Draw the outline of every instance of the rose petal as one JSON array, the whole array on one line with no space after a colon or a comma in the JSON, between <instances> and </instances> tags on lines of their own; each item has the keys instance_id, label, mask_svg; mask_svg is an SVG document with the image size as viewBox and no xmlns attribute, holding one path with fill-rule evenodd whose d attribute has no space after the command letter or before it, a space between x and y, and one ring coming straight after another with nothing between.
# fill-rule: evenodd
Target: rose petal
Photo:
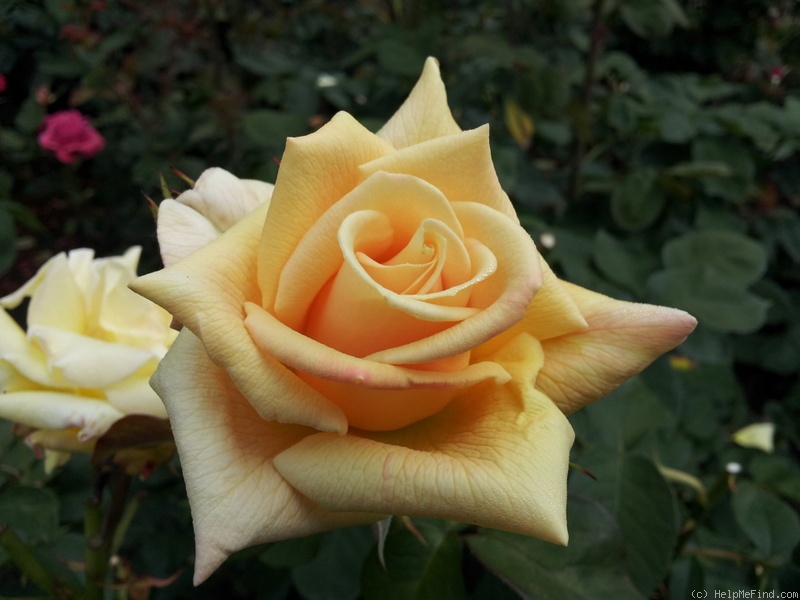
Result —
<instances>
[{"instance_id":1,"label":"rose petal","mask_svg":"<svg viewBox=\"0 0 800 600\"><path fill-rule=\"evenodd\" d=\"M206 218L215 228L220 233L227 230L262 203L269 201L274 186L261 182L252 181L246 182L217 166L204 171L196 182L194 188L179 195L176 201L192 208Z\"/></svg>"},{"instance_id":2,"label":"rose petal","mask_svg":"<svg viewBox=\"0 0 800 600\"><path fill-rule=\"evenodd\" d=\"M474 286L470 300L470 306L482 308L480 313L428 338L374 353L366 357L373 361L394 364L410 364L427 362L469 351L513 326L525 316L526 310L541 284L542 274L538 252L529 235L518 225L497 211L480 204L456 202L452 206L464 231L465 238L474 238L484 243L497 258L497 271L491 278Z\"/></svg>"},{"instance_id":3,"label":"rose petal","mask_svg":"<svg viewBox=\"0 0 800 600\"><path fill-rule=\"evenodd\" d=\"M209 220L192 208L174 200L166 199L160 203L158 208L157 233L162 260L165 266L170 266L195 250L209 243L219 236L219 231Z\"/></svg>"},{"instance_id":4,"label":"rose petal","mask_svg":"<svg viewBox=\"0 0 800 600\"><path fill-rule=\"evenodd\" d=\"M79 286L66 255L62 253L55 256L47 262L43 268L46 272L46 277L42 278L31 292L35 291L31 298L27 315L29 330L35 325L50 326L55 327L78 334L83 334L87 328L86 316L87 312L86 299L83 290L88 288ZM88 253L82 252L80 256L84 256ZM57 303L52 300L58 298Z\"/></svg>"},{"instance_id":5,"label":"rose petal","mask_svg":"<svg viewBox=\"0 0 800 600\"><path fill-rule=\"evenodd\" d=\"M476 129L436 138L374 160L359 167L365 179L375 172L401 173L416 176L435 186L451 201L479 202L497 210L518 223L518 217L506 193L502 190L493 165L489 141L489 126L485 125Z\"/></svg>"},{"instance_id":6,"label":"rose petal","mask_svg":"<svg viewBox=\"0 0 800 600\"><path fill-rule=\"evenodd\" d=\"M435 413L448 403L457 391L487 380L500 384L508 380L507 372L494 362L483 362L472 364L451 372L417 370L373 362L342 353L290 329L258 305L247 302L245 324L256 343L265 353L302 372L298 372L309 384L320 390L343 410L351 426L374 430L396 429Z\"/></svg>"},{"instance_id":7,"label":"rose petal","mask_svg":"<svg viewBox=\"0 0 800 600\"><path fill-rule=\"evenodd\" d=\"M438 61L430 56L425 62L420 78L403 105L379 131L377 135L388 142L397 150L435 138L455 134L461 131L453 118L448 105L445 87L442 81Z\"/></svg>"},{"instance_id":8,"label":"rose petal","mask_svg":"<svg viewBox=\"0 0 800 600\"><path fill-rule=\"evenodd\" d=\"M151 364L145 365L138 376L131 377L115 385L106 387L103 391L109 403L124 414L143 414L166 418L166 410L162 401L151 387L149 383L150 377L155 370L158 362L154 359Z\"/></svg>"},{"instance_id":9,"label":"rose petal","mask_svg":"<svg viewBox=\"0 0 800 600\"><path fill-rule=\"evenodd\" d=\"M522 320L508 329L489 340L473 351L473 356L486 358L520 334L527 333L541 341L587 329L588 325L575 302L567 290L546 262L540 258L543 280L540 288L529 305Z\"/></svg>"},{"instance_id":10,"label":"rose petal","mask_svg":"<svg viewBox=\"0 0 800 600\"><path fill-rule=\"evenodd\" d=\"M295 329L302 330L310 305L326 283L336 274L343 262L342 252L337 236L346 218L359 211L370 210L386 214L393 236L383 235L379 238L389 245L384 251L391 255L398 252L414 234L423 218L439 220L461 237L462 229L450 203L435 187L416 177L378 172L338 202L311 226L282 270L273 311L282 322ZM388 231L384 228L374 235ZM263 308L270 310L266 302ZM272 221L272 211L268 220Z\"/></svg>"},{"instance_id":11,"label":"rose petal","mask_svg":"<svg viewBox=\"0 0 800 600\"><path fill-rule=\"evenodd\" d=\"M381 515L352 513L331 513L318 507L287 484L274 468L271 458L313 431L304 427L279 424L262 420L223 372L208 359L202 343L188 330L183 330L153 378L153 384L167 406L181 460L193 517L197 551L194 580L195 585L201 583L234 551L255 544L295 537L353 524L367 523L380 519Z\"/></svg>"},{"instance_id":12,"label":"rose petal","mask_svg":"<svg viewBox=\"0 0 800 600\"><path fill-rule=\"evenodd\" d=\"M43 391L23 391L0 394L0 417L36 428L47 429L61 429L74 427L79 429L78 440L83 441L97 437L105 433L112 424L125 415L103 400L73 394Z\"/></svg>"},{"instance_id":13,"label":"rose petal","mask_svg":"<svg viewBox=\"0 0 800 600\"><path fill-rule=\"evenodd\" d=\"M536 385L568 415L611 391L627 379L642 370L660 355L680 344L696 326L696 319L683 311L659 306L619 301L565 282L563 284L587 321L589 328L569 334L549 339L543 342L546 359Z\"/></svg>"},{"instance_id":14,"label":"rose petal","mask_svg":"<svg viewBox=\"0 0 800 600\"><path fill-rule=\"evenodd\" d=\"M276 469L298 490L328 510L359 510L451 519L531 535L566 545L566 480L570 448L574 435L565 417L533 384L543 353L533 337L522 335L505 349L500 358L513 377L506 385L477 386L461 394L439 414L400 431L341 435L314 434L291 446L274 458Z\"/></svg>"},{"instance_id":15,"label":"rose petal","mask_svg":"<svg viewBox=\"0 0 800 600\"><path fill-rule=\"evenodd\" d=\"M0 338L3 342L0 346L0 361L3 361L26 379L44 386L53 386L58 387L67 385L63 378L51 374L46 367L46 357L40 348L30 343L25 333L4 309L0 309ZM3 378L3 390L9 391L14 389L20 382L15 373L10 373Z\"/></svg>"},{"instance_id":16,"label":"rose petal","mask_svg":"<svg viewBox=\"0 0 800 600\"><path fill-rule=\"evenodd\" d=\"M305 384L273 357L260 352L243 324L245 301L261 303L261 297L254 277L259 239L267 210L271 210L269 205L261 205L221 237L170 267L134 280L130 285L132 289L164 307L180 321L201 337L210 358L228 373L238 388L264 419L305 425L328 431L346 431L346 419L338 407Z\"/></svg>"},{"instance_id":17,"label":"rose petal","mask_svg":"<svg viewBox=\"0 0 800 600\"><path fill-rule=\"evenodd\" d=\"M28 329L28 336L38 344L46 353L49 368L58 370L65 380L77 387L86 388L101 388L121 381L130 376L155 356L151 351L124 345L111 343L52 327L32 325Z\"/></svg>"},{"instance_id":18,"label":"rose petal","mask_svg":"<svg viewBox=\"0 0 800 600\"><path fill-rule=\"evenodd\" d=\"M263 295L263 306L270 311L274 305L278 280L284 267L302 238L330 207L356 187L360 180L358 166L390 152L392 147L366 129L347 113L340 112L327 124L310 136L288 139L270 206L270 215L265 224L258 252L258 283Z\"/></svg>"}]
</instances>

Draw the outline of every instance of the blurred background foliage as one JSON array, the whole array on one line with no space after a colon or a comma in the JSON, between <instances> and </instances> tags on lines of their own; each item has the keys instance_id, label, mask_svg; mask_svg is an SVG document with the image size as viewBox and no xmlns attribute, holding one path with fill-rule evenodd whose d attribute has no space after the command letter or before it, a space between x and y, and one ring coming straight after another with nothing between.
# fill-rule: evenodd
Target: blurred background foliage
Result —
<instances>
[{"instance_id":1,"label":"blurred background foliage","mask_svg":"<svg viewBox=\"0 0 800 600\"><path fill-rule=\"evenodd\" d=\"M0 295L14 291L54 252L88 245L104 256L143 244L146 271L159 267L152 215L146 197L161 198L160 175L172 189L185 189L171 165L195 179L207 166L222 166L239 176L273 181L286 137L313 132L341 109L376 130L404 100L428 55L438 56L456 119L464 129L490 122L495 166L523 221L551 265L566 279L614 297L681 307L697 316L701 325L682 347L601 401L570 417L578 436L572 459L597 479L574 469L570 479L570 547L561 549L526 537L431 520L394 520L383 548L385 571L370 528L357 528L241 551L196 591L191 589L192 532L177 460L132 486L128 529L114 563L117 584L107 596L138 598L493 598L687 598L692 590L800 590L800 376L800 6L791 0L596 0L327 1L170 0L4 0L0 5L0 71L8 83L0 99ZM84 504L93 486L86 456L49 475L8 423L0 426L0 591L6 596L67 596L85 575ZM107 140L98 156L66 166L38 146L36 136L46 114L79 108ZM735 444L733 432L755 423L774 423L771 445ZM33 551L47 575L26 571L18 555Z\"/></svg>"}]
</instances>

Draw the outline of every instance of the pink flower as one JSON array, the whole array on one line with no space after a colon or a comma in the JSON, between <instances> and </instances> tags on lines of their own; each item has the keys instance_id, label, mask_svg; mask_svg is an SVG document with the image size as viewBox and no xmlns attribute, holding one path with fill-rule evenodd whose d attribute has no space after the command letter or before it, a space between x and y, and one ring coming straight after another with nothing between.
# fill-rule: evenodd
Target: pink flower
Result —
<instances>
[{"instance_id":1,"label":"pink flower","mask_svg":"<svg viewBox=\"0 0 800 600\"><path fill-rule=\"evenodd\" d=\"M104 148L105 140L101 135L90 123L88 119L77 110L72 109L54 113L46 117L38 139L40 146L55 153L56 158L61 162L69 164L74 162L81 157L90 158Z\"/></svg>"},{"instance_id":2,"label":"pink flower","mask_svg":"<svg viewBox=\"0 0 800 600\"><path fill-rule=\"evenodd\" d=\"M2 74L0 74L0 93L4 92L6 90L7 86L7 82L6 77Z\"/></svg>"}]
</instances>

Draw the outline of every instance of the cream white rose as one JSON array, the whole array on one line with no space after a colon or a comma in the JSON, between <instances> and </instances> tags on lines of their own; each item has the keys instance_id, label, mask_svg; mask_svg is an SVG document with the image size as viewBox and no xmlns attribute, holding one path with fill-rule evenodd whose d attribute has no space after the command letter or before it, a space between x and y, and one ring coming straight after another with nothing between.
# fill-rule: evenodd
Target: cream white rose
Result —
<instances>
[{"instance_id":1,"label":"cream white rose","mask_svg":"<svg viewBox=\"0 0 800 600\"><path fill-rule=\"evenodd\" d=\"M167 417L163 404L147 383L177 334L170 326L171 316L163 309L129 290L127 285L135 276L141 248L133 247L121 256L95 259L92 249L79 249L54 256L43 265L32 279L16 292L0 299L0 417L37 429L31 440L49 449L72 451L91 448L89 442L101 435L118 419L131 413ZM22 329L5 310L19 306L27 298L31 298L27 310L27 331Z\"/></svg>"}]
</instances>

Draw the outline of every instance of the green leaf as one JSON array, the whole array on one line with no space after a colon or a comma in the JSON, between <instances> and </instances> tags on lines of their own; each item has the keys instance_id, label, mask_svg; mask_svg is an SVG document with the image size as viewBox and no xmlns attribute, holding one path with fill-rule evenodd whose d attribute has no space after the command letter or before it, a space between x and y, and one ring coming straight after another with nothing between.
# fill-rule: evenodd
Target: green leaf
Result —
<instances>
[{"instance_id":1,"label":"green leaf","mask_svg":"<svg viewBox=\"0 0 800 600\"><path fill-rule=\"evenodd\" d=\"M30 543L50 540L54 535L58 522L58 501L54 493L46 488L40 488L17 486L0 490L0 525L7 525L14 529L23 541Z\"/></svg>"},{"instance_id":2,"label":"green leaf","mask_svg":"<svg viewBox=\"0 0 800 600\"><path fill-rule=\"evenodd\" d=\"M264 109L248 111L243 115L242 126L244 134L249 140L260 148L269 147L283 147L286 138L306 133L307 125L304 119L290 113Z\"/></svg>"},{"instance_id":3,"label":"green leaf","mask_svg":"<svg viewBox=\"0 0 800 600\"><path fill-rule=\"evenodd\" d=\"M330 532L324 535L318 554L313 561L293 568L291 576L295 585L306 600L345 600L358 598L361 591L360 579L362 566L373 545L372 535L369 527L351 527Z\"/></svg>"},{"instance_id":4,"label":"green leaf","mask_svg":"<svg viewBox=\"0 0 800 600\"><path fill-rule=\"evenodd\" d=\"M425 544L405 527L392 532L387 538L384 549L386 568L382 567L375 551L365 566L362 583L365 600L422 600L430 598L445 600L458 600L466 597L461 571L461 544L452 525L446 522L436 522L432 520L415 519L414 524L425 540Z\"/></svg>"},{"instance_id":5,"label":"green leaf","mask_svg":"<svg viewBox=\"0 0 800 600\"><path fill-rule=\"evenodd\" d=\"M768 256L762 245L746 236L731 231L704 231L689 233L666 243L662 249L662 258L666 267L707 267L713 270L727 281L744 286L751 284L761 278L766 271L768 263Z\"/></svg>"},{"instance_id":6,"label":"green leaf","mask_svg":"<svg viewBox=\"0 0 800 600\"><path fill-rule=\"evenodd\" d=\"M323 538L325 534L319 534L298 538L290 539L274 543L265 551L260 556L260 560L271 567L280 568L293 567L310 562L316 556Z\"/></svg>"},{"instance_id":7,"label":"green leaf","mask_svg":"<svg viewBox=\"0 0 800 600\"><path fill-rule=\"evenodd\" d=\"M614 191L611 198L611 213L616 223L622 228L629 231L638 231L646 228L655 222L661 213L666 201L665 193L657 184L657 172L652 169L640 169L629 174L624 180Z\"/></svg>"},{"instance_id":8,"label":"green leaf","mask_svg":"<svg viewBox=\"0 0 800 600\"><path fill-rule=\"evenodd\" d=\"M627 26L636 34L644 38L663 37L670 33L675 25L688 26L688 20L679 5L673 0L624 0L619 12Z\"/></svg>"},{"instance_id":9,"label":"green leaf","mask_svg":"<svg viewBox=\"0 0 800 600\"><path fill-rule=\"evenodd\" d=\"M784 564L789 561L792 551L800 541L800 519L792 508L778 497L762 490L748 482L741 482L737 487L732 502L735 519L743 531L754 544L758 554L765 559L773 566Z\"/></svg>"},{"instance_id":10,"label":"green leaf","mask_svg":"<svg viewBox=\"0 0 800 600\"><path fill-rule=\"evenodd\" d=\"M480 562L524 597L546 600L560 600L566 598L578 600L632 600L641 598L626 572L624 544L618 524L613 515L597 501L587 497L578 495L569 497L567 506L570 542L566 547L558 546L530 537L493 530L485 530L466 538L469 548Z\"/></svg>"},{"instance_id":11,"label":"green leaf","mask_svg":"<svg viewBox=\"0 0 800 600\"><path fill-rule=\"evenodd\" d=\"M675 420L674 415L662 404L642 379L638 377L628 381L605 397L602 402L589 405L583 409L584 417L589 419L588 431L580 431L586 427L576 427L576 433L589 440L600 444L608 448L631 448L652 432L665 427L673 427Z\"/></svg>"},{"instance_id":12,"label":"green leaf","mask_svg":"<svg viewBox=\"0 0 800 600\"><path fill-rule=\"evenodd\" d=\"M740 203L750 192L755 178L756 168L752 153L744 146L734 140L718 138L697 138L692 145L692 162L721 162L727 165L733 174L731 177L721 178L719 176L703 177L701 181L704 192L709 195Z\"/></svg>"},{"instance_id":13,"label":"green leaf","mask_svg":"<svg viewBox=\"0 0 800 600\"><path fill-rule=\"evenodd\" d=\"M733 173L729 165L720 161L693 161L689 162L684 162L676 164L667 170L668 174L678 177L694 178L703 177L730 177Z\"/></svg>"},{"instance_id":14,"label":"green leaf","mask_svg":"<svg viewBox=\"0 0 800 600\"><path fill-rule=\"evenodd\" d=\"M600 230L595 237L593 259L596 266L610 280L640 295L644 293L646 278L657 268L658 262L656 257L646 251L642 246L631 241L625 242L616 238L604 230Z\"/></svg>"},{"instance_id":15,"label":"green leaf","mask_svg":"<svg viewBox=\"0 0 800 600\"><path fill-rule=\"evenodd\" d=\"M695 316L702 324L715 331L733 333L751 333L759 329L766 321L769 303L750 293L740 285L706 266L671 267L653 274L648 281L647 286L656 303L683 309Z\"/></svg>"},{"instance_id":16,"label":"green leaf","mask_svg":"<svg viewBox=\"0 0 800 600\"><path fill-rule=\"evenodd\" d=\"M596 450L581 456L581 465L596 476L597 481L581 476L571 475L570 487L573 492L590 496L602 503L616 518L622 531L629 576L642 594L650 595L667 573L678 534L677 517L671 490L654 464L644 457L627 454L621 456L617 450Z\"/></svg>"}]
</instances>

